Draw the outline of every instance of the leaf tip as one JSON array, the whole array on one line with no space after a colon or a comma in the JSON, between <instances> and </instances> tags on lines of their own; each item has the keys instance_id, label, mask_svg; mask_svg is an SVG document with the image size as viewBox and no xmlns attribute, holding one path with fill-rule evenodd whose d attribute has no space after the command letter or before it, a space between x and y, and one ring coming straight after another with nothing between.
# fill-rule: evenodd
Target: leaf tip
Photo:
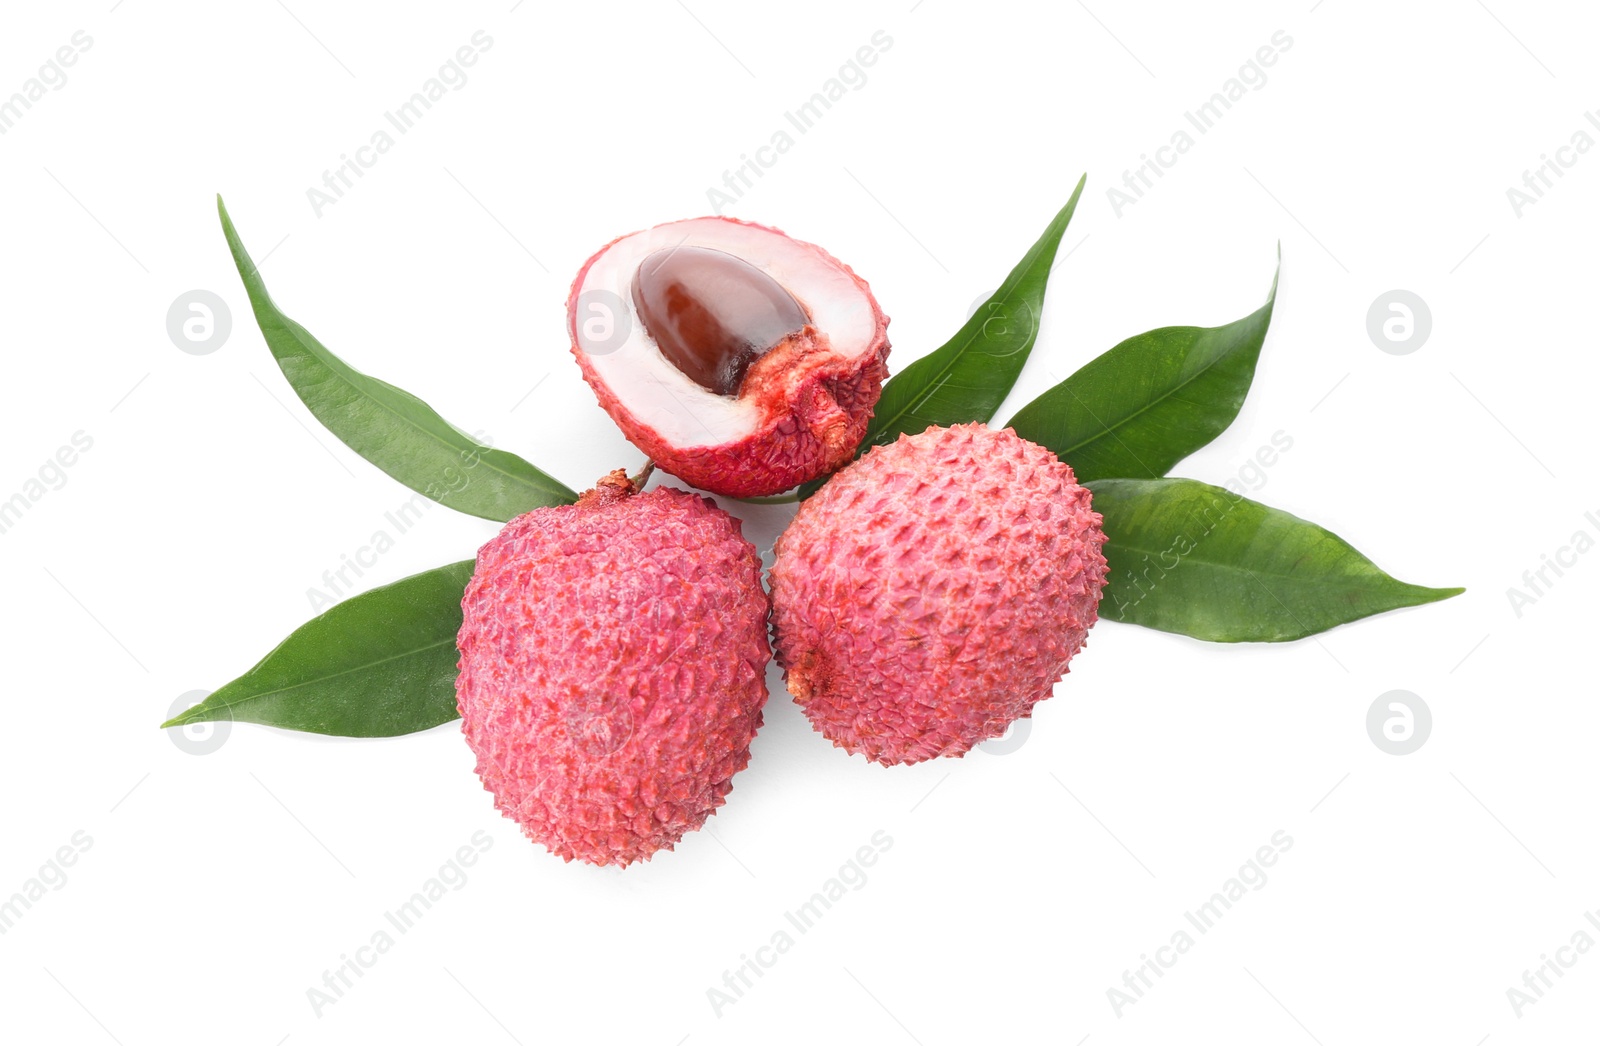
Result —
<instances>
[{"instance_id":1,"label":"leaf tip","mask_svg":"<svg viewBox=\"0 0 1600 1046\"><path fill-rule=\"evenodd\" d=\"M1405 605L1418 606L1431 604L1451 599L1462 594L1467 590L1463 587L1435 587L1410 585L1409 588L1414 601Z\"/></svg>"},{"instance_id":2,"label":"leaf tip","mask_svg":"<svg viewBox=\"0 0 1600 1046\"><path fill-rule=\"evenodd\" d=\"M243 249L243 244L238 242L238 235L222 196L218 192L217 197L217 211L221 227L231 253L234 257L235 265L240 266L238 255ZM243 271L241 267L241 276L243 276Z\"/></svg>"},{"instance_id":3,"label":"leaf tip","mask_svg":"<svg viewBox=\"0 0 1600 1046\"><path fill-rule=\"evenodd\" d=\"M176 715L161 723L159 729L177 728L202 723L216 721L216 717L207 706L207 701L202 701L180 712Z\"/></svg>"}]
</instances>

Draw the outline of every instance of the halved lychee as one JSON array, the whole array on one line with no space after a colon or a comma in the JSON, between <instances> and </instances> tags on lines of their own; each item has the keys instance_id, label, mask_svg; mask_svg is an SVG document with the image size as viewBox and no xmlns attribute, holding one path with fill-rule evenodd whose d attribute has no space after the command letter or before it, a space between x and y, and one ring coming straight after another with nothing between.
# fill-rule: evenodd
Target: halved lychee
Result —
<instances>
[{"instance_id":1,"label":"halved lychee","mask_svg":"<svg viewBox=\"0 0 1600 1046\"><path fill-rule=\"evenodd\" d=\"M704 490L731 496L771 495L819 477L849 462L862 439L887 373L887 322L864 280L821 248L767 227L727 218L707 217L669 223L616 239L593 256L579 272L567 304L572 350L602 406L632 442L664 470Z\"/></svg>"}]
</instances>

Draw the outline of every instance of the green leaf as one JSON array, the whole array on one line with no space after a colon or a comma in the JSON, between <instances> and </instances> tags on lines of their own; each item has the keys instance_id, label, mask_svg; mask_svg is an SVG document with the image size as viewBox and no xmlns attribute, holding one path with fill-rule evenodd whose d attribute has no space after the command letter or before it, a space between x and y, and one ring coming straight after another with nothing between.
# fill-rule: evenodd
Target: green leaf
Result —
<instances>
[{"instance_id":1,"label":"green leaf","mask_svg":"<svg viewBox=\"0 0 1600 1046\"><path fill-rule=\"evenodd\" d=\"M226 239L266 342L291 386L317 419L348 446L396 480L438 502L468 514L502 522L537 507L572 503L578 495L517 455L484 446L443 419L423 401L401 389L352 368L276 307L255 265L243 245L219 195L218 209Z\"/></svg>"},{"instance_id":2,"label":"green leaf","mask_svg":"<svg viewBox=\"0 0 1600 1046\"><path fill-rule=\"evenodd\" d=\"M1218 642L1278 642L1302 638L1376 613L1447 599L1465 590L1417 587L1389 576L1342 539L1319 526L1207 483L1175 479L1105 479L1090 483L1094 509L1103 515L1109 575L1100 609L1101 617Z\"/></svg>"},{"instance_id":3,"label":"green leaf","mask_svg":"<svg viewBox=\"0 0 1600 1046\"><path fill-rule=\"evenodd\" d=\"M1106 478L1153 478L1164 476L1173 466L1220 435L1237 416L1249 390L1274 307L1277 285L1276 274L1266 304L1241 320L1216 328L1164 327L1123 341L1029 403L1008 423L1020 436L1050 449L1072 467L1080 483Z\"/></svg>"},{"instance_id":4,"label":"green leaf","mask_svg":"<svg viewBox=\"0 0 1600 1046\"><path fill-rule=\"evenodd\" d=\"M990 420L1014 385L1035 344L1047 283L1060 241L1072 217L1087 179L1083 176L1064 207L995 292L946 344L910 364L886 383L857 455L875 446L892 443L903 433L920 433L928 427ZM814 492L826 480L818 480L801 487L802 498Z\"/></svg>"},{"instance_id":5,"label":"green leaf","mask_svg":"<svg viewBox=\"0 0 1600 1046\"><path fill-rule=\"evenodd\" d=\"M346 600L300 627L254 667L185 712L162 724L163 728L210 721L234 720L331 735L358 737L388 737L424 730L457 718L455 685L458 657L455 641L463 620L462 596L476 564L471 559L427 571Z\"/></svg>"}]
</instances>

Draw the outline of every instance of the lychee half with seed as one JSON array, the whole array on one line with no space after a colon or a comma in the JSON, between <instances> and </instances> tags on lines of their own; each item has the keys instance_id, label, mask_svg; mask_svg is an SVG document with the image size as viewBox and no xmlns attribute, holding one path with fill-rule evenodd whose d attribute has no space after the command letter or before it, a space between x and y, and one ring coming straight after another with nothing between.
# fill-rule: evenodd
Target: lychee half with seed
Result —
<instances>
[{"instance_id":1,"label":"lychee half with seed","mask_svg":"<svg viewBox=\"0 0 1600 1046\"><path fill-rule=\"evenodd\" d=\"M621 470L606 477L574 505L537 509L513 520L480 550L463 602L457 699L465 737L477 757L477 771L498 808L530 837L565 859L625 866L672 847L722 805L734 775L746 766L766 696L768 599L761 585L759 557L735 519L704 498L664 487L640 494Z\"/></svg>"},{"instance_id":2,"label":"lychee half with seed","mask_svg":"<svg viewBox=\"0 0 1600 1046\"><path fill-rule=\"evenodd\" d=\"M1094 624L1106 573L1100 516L1092 510L1090 492L1076 483L1071 469L1048 450L1006 431L970 424L930 429L875 449L835 475L802 506L777 543L771 578L775 648L790 691L816 729L844 749L888 766L960 754L1005 730L1051 693Z\"/></svg>"},{"instance_id":3,"label":"lychee half with seed","mask_svg":"<svg viewBox=\"0 0 1600 1046\"><path fill-rule=\"evenodd\" d=\"M864 280L826 251L767 227L727 218L707 217L669 223L616 239L588 260L574 282L567 306L573 352L600 402L629 440L665 471L713 493L740 497L773 494L824 475L849 461L861 441L887 374L887 320Z\"/></svg>"}]
</instances>

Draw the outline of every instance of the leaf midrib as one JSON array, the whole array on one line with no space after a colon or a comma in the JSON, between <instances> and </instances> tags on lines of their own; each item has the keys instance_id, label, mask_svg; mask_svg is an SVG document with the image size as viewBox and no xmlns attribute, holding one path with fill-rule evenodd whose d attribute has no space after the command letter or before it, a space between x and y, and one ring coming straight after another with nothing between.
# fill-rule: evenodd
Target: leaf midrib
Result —
<instances>
[{"instance_id":1,"label":"leaf midrib","mask_svg":"<svg viewBox=\"0 0 1600 1046\"><path fill-rule=\"evenodd\" d=\"M952 355L948 363L934 375L934 382L925 390L924 394L893 415L874 435L881 435L892 427L897 429L901 420L908 416L915 416L914 412L940 390L945 387L946 379L949 374L971 349L978 339L978 332L982 330L981 324ZM1004 301L1017 293L1017 288L1033 275L1033 271L1044 251L1042 243L1034 245L1017 268L1023 274L1013 279L1011 275L986 302L995 300L1005 295ZM1051 253L1052 259L1073 214L1067 214L1067 220L1062 225L1060 232L1054 238ZM1030 341L1037 337L1037 324L1035 322ZM952 341L942 348L955 343Z\"/></svg>"},{"instance_id":2,"label":"leaf midrib","mask_svg":"<svg viewBox=\"0 0 1600 1046\"><path fill-rule=\"evenodd\" d=\"M308 330L279 310L269 297L268 306L281 322L275 325L276 329L288 332L296 344L302 347L304 357L312 359L343 382L348 387L413 429L444 446L460 449L476 448L484 452L493 452L494 448L485 447L472 440L468 445L450 444L437 433L397 410L381 398L371 395L359 385L356 379L377 380L346 365L351 375L342 374L339 368L326 361L307 346L295 329L304 330L306 337L313 337ZM480 454L481 459L493 473L500 475L522 487L558 496L559 491L545 488L496 466L485 454ZM418 403L423 405L448 428L450 424L418 398ZM440 496L441 503L446 503L455 491Z\"/></svg>"},{"instance_id":3,"label":"leaf midrib","mask_svg":"<svg viewBox=\"0 0 1600 1046\"><path fill-rule=\"evenodd\" d=\"M1217 357L1190 376L1135 411L1109 424L1101 431L1057 452L1065 461L1066 456L1091 443L1117 433L1144 413L1158 406L1212 370L1232 354L1232 350ZM1205 333L1224 329L1232 324L1214 328L1189 328Z\"/></svg>"},{"instance_id":4,"label":"leaf midrib","mask_svg":"<svg viewBox=\"0 0 1600 1046\"><path fill-rule=\"evenodd\" d=\"M348 387L417 431L445 446L450 446L434 432L424 428L416 421L399 413L382 400L368 395L350 375L377 381L340 360L349 376L308 348L296 329L315 341L315 337L299 323L288 316L276 305L257 265L251 257L219 196L219 204L231 253L255 312L258 325L266 336L266 325L261 322L260 310L266 310L273 320L274 328L286 332L303 351ZM491 457L494 449L470 441L470 445L486 453L479 457L491 472L523 489L554 497L569 504L575 495L556 480L529 463L529 467L554 485L546 489L540 481L528 481L495 465ZM423 401L413 396L415 400L448 428L455 431L446 420ZM449 506L450 493L434 500Z\"/></svg>"},{"instance_id":5,"label":"leaf midrib","mask_svg":"<svg viewBox=\"0 0 1600 1046\"><path fill-rule=\"evenodd\" d=\"M1195 561L1200 565L1249 576L1258 580L1263 576L1274 579L1298 583L1330 584L1342 580L1349 581L1376 580L1385 581L1411 589L1421 589L1425 591L1439 591L1401 581L1373 566L1374 574L1332 574L1309 578L1272 571L1255 571L1245 567L1202 558ZM1117 547L1151 556L1158 556L1169 550L1146 547L1112 537L1107 542Z\"/></svg>"},{"instance_id":6,"label":"leaf midrib","mask_svg":"<svg viewBox=\"0 0 1600 1046\"><path fill-rule=\"evenodd\" d=\"M922 395L894 414L878 431L879 435L898 426L901 421L908 416L915 416L915 411L922 406L947 385L947 379L958 363L962 361L977 341L976 332L953 352L948 363L935 374L933 382L925 389Z\"/></svg>"},{"instance_id":7,"label":"leaf midrib","mask_svg":"<svg viewBox=\"0 0 1600 1046\"><path fill-rule=\"evenodd\" d=\"M446 645L453 645L457 639L452 636L447 639L417 647L326 675L269 690L252 692L232 701L220 702L213 706L213 710L230 709L248 702L289 693L299 689L328 682L353 673L375 668L387 663L430 651ZM248 674L239 681L249 678Z\"/></svg>"}]
</instances>

